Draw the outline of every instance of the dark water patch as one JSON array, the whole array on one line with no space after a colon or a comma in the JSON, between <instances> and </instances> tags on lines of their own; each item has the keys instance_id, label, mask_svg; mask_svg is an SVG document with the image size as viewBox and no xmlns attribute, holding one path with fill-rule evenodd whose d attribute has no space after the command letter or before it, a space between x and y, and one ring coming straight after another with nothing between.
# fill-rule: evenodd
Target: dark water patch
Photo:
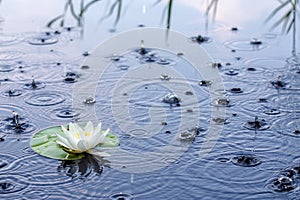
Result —
<instances>
[{"instance_id":1,"label":"dark water patch","mask_svg":"<svg viewBox=\"0 0 300 200\"><path fill-rule=\"evenodd\" d=\"M66 99L65 95L63 93L55 91L39 91L41 92L37 92L28 94L27 95L24 99L25 103L26 103L33 106L51 106L59 104L65 101Z\"/></svg>"}]
</instances>

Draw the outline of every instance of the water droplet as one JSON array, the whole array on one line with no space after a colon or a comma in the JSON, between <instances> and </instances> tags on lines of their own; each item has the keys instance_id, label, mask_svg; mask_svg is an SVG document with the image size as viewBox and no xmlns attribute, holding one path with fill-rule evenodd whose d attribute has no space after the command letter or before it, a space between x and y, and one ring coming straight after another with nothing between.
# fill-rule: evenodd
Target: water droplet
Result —
<instances>
[{"instance_id":1,"label":"water droplet","mask_svg":"<svg viewBox=\"0 0 300 200\"><path fill-rule=\"evenodd\" d=\"M216 106L225 106L228 107L233 105L231 104L229 99L225 98L218 98L214 101L213 105Z\"/></svg>"},{"instance_id":2,"label":"water droplet","mask_svg":"<svg viewBox=\"0 0 300 200\"><path fill-rule=\"evenodd\" d=\"M236 165L246 167L253 167L258 165L262 163L258 158L252 155L238 155L240 156L236 156L231 159L231 162Z\"/></svg>"},{"instance_id":3,"label":"water droplet","mask_svg":"<svg viewBox=\"0 0 300 200\"><path fill-rule=\"evenodd\" d=\"M191 37L191 40L194 42L196 42L200 44L205 43L207 43L211 41L211 39L209 37L205 36L198 35L198 36Z\"/></svg>"},{"instance_id":4,"label":"water droplet","mask_svg":"<svg viewBox=\"0 0 300 200\"><path fill-rule=\"evenodd\" d=\"M281 113L280 111L274 108L270 108L270 109L265 110L262 112L268 115L277 115Z\"/></svg>"},{"instance_id":5,"label":"water droplet","mask_svg":"<svg viewBox=\"0 0 300 200\"><path fill-rule=\"evenodd\" d=\"M86 57L90 55L90 52L86 51L85 51L81 54L85 57Z\"/></svg>"},{"instance_id":6,"label":"water droplet","mask_svg":"<svg viewBox=\"0 0 300 200\"><path fill-rule=\"evenodd\" d=\"M83 100L85 101L82 101L86 104L94 104L96 101L93 97L89 97Z\"/></svg>"},{"instance_id":7,"label":"water droplet","mask_svg":"<svg viewBox=\"0 0 300 200\"><path fill-rule=\"evenodd\" d=\"M167 81L171 79L171 77L169 75L165 74L161 74L160 79L162 80L166 80Z\"/></svg>"},{"instance_id":8,"label":"water droplet","mask_svg":"<svg viewBox=\"0 0 300 200\"><path fill-rule=\"evenodd\" d=\"M7 90L4 92L4 96L13 97L19 96L22 95L22 91L18 89L9 89L11 90Z\"/></svg>"},{"instance_id":9,"label":"water droplet","mask_svg":"<svg viewBox=\"0 0 300 200\"><path fill-rule=\"evenodd\" d=\"M239 74L239 71L235 69L230 69L228 70L224 70L224 73L227 75L234 76Z\"/></svg>"},{"instance_id":10,"label":"water droplet","mask_svg":"<svg viewBox=\"0 0 300 200\"><path fill-rule=\"evenodd\" d=\"M262 43L263 42L257 39L258 38L253 38L250 42L251 45L261 45Z\"/></svg>"},{"instance_id":11,"label":"water droplet","mask_svg":"<svg viewBox=\"0 0 300 200\"><path fill-rule=\"evenodd\" d=\"M232 26L231 31L238 31L238 28L237 27L233 27Z\"/></svg>"},{"instance_id":12,"label":"water droplet","mask_svg":"<svg viewBox=\"0 0 300 200\"><path fill-rule=\"evenodd\" d=\"M281 177L271 179L270 184L269 182L269 187L273 190L277 192L288 192L294 189L295 189L295 182L291 178L283 176L279 176Z\"/></svg>"},{"instance_id":13,"label":"water droplet","mask_svg":"<svg viewBox=\"0 0 300 200\"><path fill-rule=\"evenodd\" d=\"M213 83L211 81L207 80L201 80L199 83L200 86L209 86Z\"/></svg>"},{"instance_id":14,"label":"water droplet","mask_svg":"<svg viewBox=\"0 0 300 200\"><path fill-rule=\"evenodd\" d=\"M180 98L178 98L175 94L171 93L167 93L169 94L165 95L164 99L163 97L163 102L171 104L177 104L181 101Z\"/></svg>"},{"instance_id":15,"label":"water droplet","mask_svg":"<svg viewBox=\"0 0 300 200\"><path fill-rule=\"evenodd\" d=\"M37 90L45 87L45 83L39 82L40 81L35 81L35 79L31 79L33 80L29 83L25 83L23 87L24 89L31 90Z\"/></svg>"},{"instance_id":16,"label":"water droplet","mask_svg":"<svg viewBox=\"0 0 300 200\"><path fill-rule=\"evenodd\" d=\"M222 66L222 64L221 63L217 63L213 62L215 63L211 63L211 66L215 68L221 68Z\"/></svg>"},{"instance_id":17,"label":"water droplet","mask_svg":"<svg viewBox=\"0 0 300 200\"><path fill-rule=\"evenodd\" d=\"M254 121L249 121L245 123L244 124L243 126L248 129L251 130L265 130L271 127L266 123L264 119L259 120L258 117L257 118L256 116Z\"/></svg>"},{"instance_id":18,"label":"water droplet","mask_svg":"<svg viewBox=\"0 0 300 200\"><path fill-rule=\"evenodd\" d=\"M232 93L243 93L243 90L240 88L231 88L229 91Z\"/></svg>"},{"instance_id":19,"label":"water droplet","mask_svg":"<svg viewBox=\"0 0 300 200\"><path fill-rule=\"evenodd\" d=\"M110 199L115 200L133 200L134 198L131 194L123 193L116 193L118 194L114 194L110 196Z\"/></svg>"}]
</instances>

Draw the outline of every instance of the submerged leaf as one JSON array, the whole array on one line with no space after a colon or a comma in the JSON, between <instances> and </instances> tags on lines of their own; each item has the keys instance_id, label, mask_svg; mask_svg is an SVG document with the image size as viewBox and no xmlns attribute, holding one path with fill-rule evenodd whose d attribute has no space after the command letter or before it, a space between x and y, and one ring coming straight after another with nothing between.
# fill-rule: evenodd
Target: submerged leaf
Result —
<instances>
[{"instance_id":1,"label":"submerged leaf","mask_svg":"<svg viewBox=\"0 0 300 200\"><path fill-rule=\"evenodd\" d=\"M73 153L64 149L63 147L56 142L57 138L56 133L63 134L64 134L62 130L61 126L53 126L55 127L50 127L42 130L33 135L33 136L30 141L30 146L32 150L41 155L50 158L61 160L76 160L85 157L84 153L77 154L79 153ZM104 143L99 145L100 149L102 147L115 147L119 145L119 141L117 137L111 133L109 133L106 137Z\"/></svg>"}]
</instances>

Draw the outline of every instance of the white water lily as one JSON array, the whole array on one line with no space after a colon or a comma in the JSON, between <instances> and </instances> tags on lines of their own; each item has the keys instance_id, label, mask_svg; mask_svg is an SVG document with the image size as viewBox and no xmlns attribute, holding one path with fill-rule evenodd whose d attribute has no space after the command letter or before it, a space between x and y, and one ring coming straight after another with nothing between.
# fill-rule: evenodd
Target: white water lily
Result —
<instances>
[{"instance_id":1,"label":"white water lily","mask_svg":"<svg viewBox=\"0 0 300 200\"><path fill-rule=\"evenodd\" d=\"M64 147L69 151L75 153L81 153L85 152L89 153L89 151L96 147L99 144L104 143L105 138L109 131L109 129L108 128L105 132L101 128L101 123L98 124L96 128L94 128L93 123L89 121L83 129L77 124L75 123L69 123L69 127L68 131L64 126L61 126L63 133L56 133L57 137L57 138L56 142L60 145Z\"/></svg>"}]
</instances>

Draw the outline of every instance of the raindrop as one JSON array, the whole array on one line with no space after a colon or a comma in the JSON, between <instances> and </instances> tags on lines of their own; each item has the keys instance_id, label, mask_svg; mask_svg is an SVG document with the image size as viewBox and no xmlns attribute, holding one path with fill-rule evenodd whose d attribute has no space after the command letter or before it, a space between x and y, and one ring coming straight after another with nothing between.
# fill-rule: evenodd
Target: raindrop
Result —
<instances>
[{"instance_id":1,"label":"raindrop","mask_svg":"<svg viewBox=\"0 0 300 200\"><path fill-rule=\"evenodd\" d=\"M262 112L268 115L277 115L281 113L278 109L272 108L265 110Z\"/></svg>"},{"instance_id":2,"label":"raindrop","mask_svg":"<svg viewBox=\"0 0 300 200\"><path fill-rule=\"evenodd\" d=\"M214 106L224 106L229 107L233 105L231 104L229 99L225 98L217 98L213 103Z\"/></svg>"},{"instance_id":3,"label":"raindrop","mask_svg":"<svg viewBox=\"0 0 300 200\"><path fill-rule=\"evenodd\" d=\"M205 36L198 35L198 36L191 37L191 40L194 42L196 42L200 44L205 43L211 42L210 41L211 39L209 37Z\"/></svg>"},{"instance_id":4,"label":"raindrop","mask_svg":"<svg viewBox=\"0 0 300 200\"><path fill-rule=\"evenodd\" d=\"M280 178L275 178L270 181L269 185L271 189L277 192L288 192L294 189L295 189L295 182L291 178L283 176L278 177Z\"/></svg>"},{"instance_id":5,"label":"raindrop","mask_svg":"<svg viewBox=\"0 0 300 200\"><path fill-rule=\"evenodd\" d=\"M142 63L143 62L152 63L157 61L158 59L158 57L153 53L149 53L147 54L142 57L141 58Z\"/></svg>"},{"instance_id":6,"label":"raindrop","mask_svg":"<svg viewBox=\"0 0 300 200\"><path fill-rule=\"evenodd\" d=\"M85 99L84 99L83 103L88 104L90 105L95 103L96 101L93 97L89 97Z\"/></svg>"},{"instance_id":7,"label":"raindrop","mask_svg":"<svg viewBox=\"0 0 300 200\"><path fill-rule=\"evenodd\" d=\"M110 196L110 199L115 200L133 200L134 198L131 194L123 193L116 193L118 194L114 194Z\"/></svg>"},{"instance_id":8,"label":"raindrop","mask_svg":"<svg viewBox=\"0 0 300 200\"><path fill-rule=\"evenodd\" d=\"M128 65L121 65L117 67L121 70L128 70L130 66Z\"/></svg>"},{"instance_id":9,"label":"raindrop","mask_svg":"<svg viewBox=\"0 0 300 200\"><path fill-rule=\"evenodd\" d=\"M257 118L256 116L254 121L249 121L245 123L244 124L243 126L248 129L251 130L265 130L271 127L266 123L264 119L259 120L258 117Z\"/></svg>"},{"instance_id":10,"label":"raindrop","mask_svg":"<svg viewBox=\"0 0 300 200\"><path fill-rule=\"evenodd\" d=\"M32 37L33 38L29 38L28 43L32 45L49 45L54 44L58 42L58 38L51 32L42 32L37 35Z\"/></svg>"},{"instance_id":11,"label":"raindrop","mask_svg":"<svg viewBox=\"0 0 300 200\"><path fill-rule=\"evenodd\" d=\"M81 54L85 57L86 57L90 55L90 52L86 51L85 51Z\"/></svg>"},{"instance_id":12,"label":"raindrop","mask_svg":"<svg viewBox=\"0 0 300 200\"><path fill-rule=\"evenodd\" d=\"M231 88L229 91L232 93L243 93L243 90L240 88Z\"/></svg>"},{"instance_id":13,"label":"raindrop","mask_svg":"<svg viewBox=\"0 0 300 200\"><path fill-rule=\"evenodd\" d=\"M14 97L22 95L22 91L18 89L12 89L4 91L4 96L10 97Z\"/></svg>"},{"instance_id":14,"label":"raindrop","mask_svg":"<svg viewBox=\"0 0 300 200\"><path fill-rule=\"evenodd\" d=\"M149 53L150 53L150 49L144 47L144 42L145 41L141 40L141 47L137 49L136 49L133 51L143 56Z\"/></svg>"},{"instance_id":15,"label":"raindrop","mask_svg":"<svg viewBox=\"0 0 300 200\"><path fill-rule=\"evenodd\" d=\"M169 65L171 62L171 60L164 58L159 58L157 61L158 64L165 65Z\"/></svg>"},{"instance_id":16,"label":"raindrop","mask_svg":"<svg viewBox=\"0 0 300 200\"><path fill-rule=\"evenodd\" d=\"M213 83L211 81L207 80L201 80L199 83L200 86L209 86Z\"/></svg>"},{"instance_id":17,"label":"raindrop","mask_svg":"<svg viewBox=\"0 0 300 200\"><path fill-rule=\"evenodd\" d=\"M250 42L251 45L261 45L262 43L263 42L257 39L258 38L253 38Z\"/></svg>"},{"instance_id":18,"label":"raindrop","mask_svg":"<svg viewBox=\"0 0 300 200\"><path fill-rule=\"evenodd\" d=\"M287 83L286 83L282 81L280 76L279 76L276 81L271 81L271 84L277 89L283 89L287 88Z\"/></svg>"},{"instance_id":19,"label":"raindrop","mask_svg":"<svg viewBox=\"0 0 300 200\"><path fill-rule=\"evenodd\" d=\"M14 111L12 112L13 116L11 117L6 118L2 120L3 124L1 127L2 130L1 131L6 133L8 134L12 134L16 133L18 134L22 133L23 134L28 133L34 130L35 130L35 126L32 124L27 120L22 117L20 117L18 113Z\"/></svg>"},{"instance_id":20,"label":"raindrop","mask_svg":"<svg viewBox=\"0 0 300 200\"><path fill-rule=\"evenodd\" d=\"M238 155L240 156L236 156L231 159L231 162L236 165L246 167L253 167L258 165L262 163L258 158L252 155Z\"/></svg>"},{"instance_id":21,"label":"raindrop","mask_svg":"<svg viewBox=\"0 0 300 200\"><path fill-rule=\"evenodd\" d=\"M162 80L166 80L167 81L171 79L171 77L169 75L165 74L161 74L160 79Z\"/></svg>"},{"instance_id":22,"label":"raindrop","mask_svg":"<svg viewBox=\"0 0 300 200\"><path fill-rule=\"evenodd\" d=\"M31 90L37 90L45 87L45 84L41 82L37 81L34 80L36 79L31 79L33 80L29 83L25 83L23 87L24 89Z\"/></svg>"},{"instance_id":23,"label":"raindrop","mask_svg":"<svg viewBox=\"0 0 300 200\"><path fill-rule=\"evenodd\" d=\"M179 104L180 100L181 102L180 98L176 96L176 95L172 93L167 93L169 94L165 95L164 99L163 97L163 102L168 103L172 105L173 104Z\"/></svg>"},{"instance_id":24,"label":"raindrop","mask_svg":"<svg viewBox=\"0 0 300 200\"><path fill-rule=\"evenodd\" d=\"M223 72L227 75L234 76L239 74L239 71L235 69L228 69L230 70L226 70Z\"/></svg>"}]
</instances>

